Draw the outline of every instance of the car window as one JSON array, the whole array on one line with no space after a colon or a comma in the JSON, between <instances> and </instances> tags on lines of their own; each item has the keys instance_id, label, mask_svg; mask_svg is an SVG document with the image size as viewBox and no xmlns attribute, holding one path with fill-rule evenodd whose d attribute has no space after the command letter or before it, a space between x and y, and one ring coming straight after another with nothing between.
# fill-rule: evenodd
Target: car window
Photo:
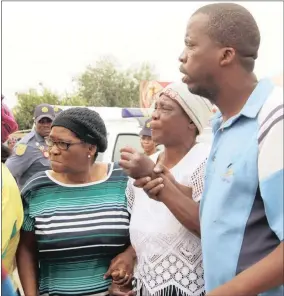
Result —
<instances>
[{"instance_id":1,"label":"car window","mask_svg":"<svg viewBox=\"0 0 284 296\"><path fill-rule=\"evenodd\" d=\"M141 152L143 152L140 142L140 138L139 135L135 134L119 134L117 137L117 138L113 154L113 158L112 161L115 162L119 161L120 157L120 152L121 148L128 146L129 146Z\"/></svg>"}]
</instances>

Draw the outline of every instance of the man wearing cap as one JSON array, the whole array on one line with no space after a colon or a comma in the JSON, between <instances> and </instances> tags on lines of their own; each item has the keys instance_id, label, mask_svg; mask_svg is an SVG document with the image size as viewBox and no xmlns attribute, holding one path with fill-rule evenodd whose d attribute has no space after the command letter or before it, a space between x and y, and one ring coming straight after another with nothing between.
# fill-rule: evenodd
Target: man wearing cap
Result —
<instances>
[{"instance_id":1,"label":"man wearing cap","mask_svg":"<svg viewBox=\"0 0 284 296\"><path fill-rule=\"evenodd\" d=\"M140 132L140 139L141 145L146 155L149 156L157 152L156 143L153 141L151 133L151 126L150 128L151 119L149 119L145 122L144 126Z\"/></svg>"},{"instance_id":2,"label":"man wearing cap","mask_svg":"<svg viewBox=\"0 0 284 296\"><path fill-rule=\"evenodd\" d=\"M51 128L52 121L54 120L55 116L54 108L48 104L41 104L36 106L34 114L35 126L33 130L19 141L15 147L13 154L7 161L6 164L9 169L16 180L20 188L22 188L26 181L32 176L36 173L42 171L47 170L50 166L48 148L45 142L45 138L49 135Z\"/></svg>"}]
</instances>

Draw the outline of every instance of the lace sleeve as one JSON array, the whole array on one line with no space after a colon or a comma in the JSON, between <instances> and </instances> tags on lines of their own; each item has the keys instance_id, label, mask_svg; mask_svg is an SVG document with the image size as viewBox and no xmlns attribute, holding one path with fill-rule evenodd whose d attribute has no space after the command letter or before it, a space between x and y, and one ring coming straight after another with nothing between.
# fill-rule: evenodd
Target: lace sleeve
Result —
<instances>
[{"instance_id":1,"label":"lace sleeve","mask_svg":"<svg viewBox=\"0 0 284 296\"><path fill-rule=\"evenodd\" d=\"M193 173L190 178L189 183L189 185L193 187L193 195L192 197L195 202L199 202L201 199L204 187L205 170L206 166L207 159L201 163Z\"/></svg>"},{"instance_id":2,"label":"lace sleeve","mask_svg":"<svg viewBox=\"0 0 284 296\"><path fill-rule=\"evenodd\" d=\"M135 197L133 187L133 181L130 177L127 183L126 191L125 192L127 200L127 205L128 211L131 215L132 211L132 210L134 202Z\"/></svg>"}]
</instances>

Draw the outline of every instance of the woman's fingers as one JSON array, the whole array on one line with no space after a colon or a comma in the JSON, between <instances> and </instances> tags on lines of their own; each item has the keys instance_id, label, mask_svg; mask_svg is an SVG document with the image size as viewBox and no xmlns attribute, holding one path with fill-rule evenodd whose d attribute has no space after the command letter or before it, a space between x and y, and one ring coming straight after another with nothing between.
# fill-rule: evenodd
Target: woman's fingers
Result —
<instances>
[{"instance_id":1,"label":"woman's fingers","mask_svg":"<svg viewBox=\"0 0 284 296\"><path fill-rule=\"evenodd\" d=\"M131 284L129 283L131 283L133 278L133 274L130 274L125 284L123 285L127 286Z\"/></svg>"},{"instance_id":2,"label":"woman's fingers","mask_svg":"<svg viewBox=\"0 0 284 296\"><path fill-rule=\"evenodd\" d=\"M117 285L126 285L124 284L128 281L129 275L125 275L125 277L113 278L113 282Z\"/></svg>"},{"instance_id":3,"label":"woman's fingers","mask_svg":"<svg viewBox=\"0 0 284 296\"><path fill-rule=\"evenodd\" d=\"M113 279L114 284L118 285L127 286L131 281L133 276L131 273L130 275L126 274L124 278L119 278Z\"/></svg>"}]
</instances>

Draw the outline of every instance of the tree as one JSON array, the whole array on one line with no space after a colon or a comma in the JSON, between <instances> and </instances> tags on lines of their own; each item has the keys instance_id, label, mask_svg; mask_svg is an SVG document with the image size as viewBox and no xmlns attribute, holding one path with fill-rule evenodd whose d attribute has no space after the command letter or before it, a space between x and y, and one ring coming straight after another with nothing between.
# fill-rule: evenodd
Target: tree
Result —
<instances>
[{"instance_id":1,"label":"tree","mask_svg":"<svg viewBox=\"0 0 284 296\"><path fill-rule=\"evenodd\" d=\"M30 129L33 125L33 121L34 110L36 106L42 103L46 103L52 105L61 105L77 106L86 105L86 101L81 98L80 96L76 95L67 95L63 98L60 98L57 94L53 93L49 90L41 85L42 89L41 93L34 89L30 89L27 93L17 93L17 104L13 111L20 130L25 129Z\"/></svg>"},{"instance_id":2,"label":"tree","mask_svg":"<svg viewBox=\"0 0 284 296\"><path fill-rule=\"evenodd\" d=\"M87 101L82 97L78 94L66 94L64 98L60 100L60 105L65 106L87 106Z\"/></svg>"},{"instance_id":3,"label":"tree","mask_svg":"<svg viewBox=\"0 0 284 296\"><path fill-rule=\"evenodd\" d=\"M27 93L17 93L18 102L16 107L13 110L20 129L30 129L33 124L33 115L35 107L39 104L46 103L53 105L72 106L86 106L125 107L139 107L139 89L140 81L145 80L156 80L157 76L154 72L153 67L147 63L142 64L137 68L131 68L124 70L120 68L116 60L111 57L104 57L98 61L94 67L89 66L83 74L79 76L76 80L78 88L77 92L70 94L66 93L64 97L60 97L40 84L41 88L40 92L34 89L30 89Z\"/></svg>"},{"instance_id":4,"label":"tree","mask_svg":"<svg viewBox=\"0 0 284 296\"><path fill-rule=\"evenodd\" d=\"M114 59L110 57L104 57L98 61L94 67L88 66L86 70L78 79L78 92L79 96L85 99L88 106L122 107L139 107L139 85L141 80L153 80L157 79L157 75L154 72L153 68L147 63L142 64L139 68L135 68L122 70Z\"/></svg>"}]
</instances>

